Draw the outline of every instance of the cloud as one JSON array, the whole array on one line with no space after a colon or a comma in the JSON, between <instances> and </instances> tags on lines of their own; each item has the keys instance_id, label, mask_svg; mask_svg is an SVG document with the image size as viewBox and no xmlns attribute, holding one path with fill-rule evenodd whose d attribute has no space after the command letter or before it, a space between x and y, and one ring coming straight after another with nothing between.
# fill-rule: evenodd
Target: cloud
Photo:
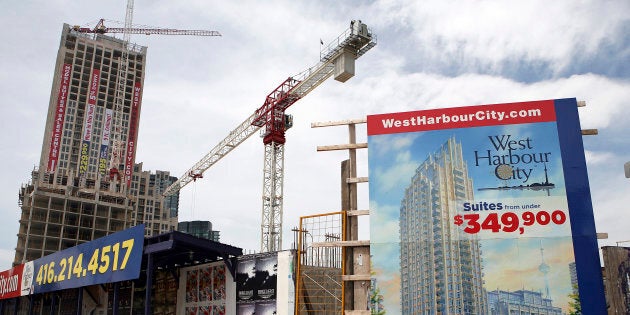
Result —
<instances>
[{"instance_id":1,"label":"cloud","mask_svg":"<svg viewBox=\"0 0 630 315\"><path fill-rule=\"evenodd\" d=\"M444 69L458 73L471 71L489 73L506 73L512 76L520 75L509 71L511 65L520 63L546 73L543 68L549 68L548 75L555 76L570 67L575 60L598 54L601 45L624 39L630 7L625 1L598 2L594 1L577 2L569 1L557 1L551 4L544 1L531 1L515 3L496 1L473 2L463 1L444 2L440 1L405 1L393 2L383 1L376 4L384 16L378 20L384 26L401 29L410 34L412 45L418 47L419 56L422 62L411 62L423 69L444 71ZM523 70L522 66L514 70Z\"/></svg>"},{"instance_id":2,"label":"cloud","mask_svg":"<svg viewBox=\"0 0 630 315\"><path fill-rule=\"evenodd\" d=\"M593 151L585 150L585 156L586 160L589 165L594 165L604 163L611 160L613 156L613 154L609 152L597 152Z\"/></svg>"}]
</instances>

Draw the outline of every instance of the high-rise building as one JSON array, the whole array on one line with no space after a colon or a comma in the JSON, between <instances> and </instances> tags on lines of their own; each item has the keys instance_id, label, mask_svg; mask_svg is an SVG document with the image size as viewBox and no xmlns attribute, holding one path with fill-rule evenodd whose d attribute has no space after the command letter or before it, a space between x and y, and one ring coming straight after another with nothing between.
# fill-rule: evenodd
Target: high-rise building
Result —
<instances>
[{"instance_id":1,"label":"high-rise building","mask_svg":"<svg viewBox=\"0 0 630 315\"><path fill-rule=\"evenodd\" d=\"M463 158L461 144L452 137L436 151L428 156L416 170L401 202L400 215L400 243L401 302L402 314L487 314L486 294L483 287L481 251L479 242L452 227L451 221L457 208L457 204L467 200L473 200L472 180L468 175L467 165Z\"/></svg>"},{"instance_id":2,"label":"high-rise building","mask_svg":"<svg viewBox=\"0 0 630 315\"><path fill-rule=\"evenodd\" d=\"M143 162L134 165L134 171L130 188L131 195L135 197L134 204L134 210L132 214L133 225L141 224L145 224L145 236L153 236L170 232L176 230L178 225L178 214L179 194L173 194L169 196L163 197L162 192L178 179L170 175L167 171L156 171L154 174L149 171L142 171Z\"/></svg>"},{"instance_id":3,"label":"high-rise building","mask_svg":"<svg viewBox=\"0 0 630 315\"><path fill-rule=\"evenodd\" d=\"M135 166L136 143L145 71L146 48L101 34L80 34L64 23L57 57L39 166L31 172L31 182L22 186L19 192L21 216L14 264L30 261L63 249L142 223L148 217L147 234L173 230L176 224L178 196L168 197L164 203L158 201L164 186L174 180L162 171L152 175ZM137 187L129 189L133 182ZM134 168L139 171L134 177Z\"/></svg>"},{"instance_id":4,"label":"high-rise building","mask_svg":"<svg viewBox=\"0 0 630 315\"><path fill-rule=\"evenodd\" d=\"M578 294L578 288L577 271L575 262L571 262L570 264L569 262L569 271L571 279L572 289L573 294Z\"/></svg>"},{"instance_id":5,"label":"high-rise building","mask_svg":"<svg viewBox=\"0 0 630 315\"><path fill-rule=\"evenodd\" d=\"M178 223L178 231L193 235L197 237L203 238L219 242L220 236L220 232L212 229L212 223L209 221L201 221L198 220L194 221L186 221Z\"/></svg>"}]
</instances>

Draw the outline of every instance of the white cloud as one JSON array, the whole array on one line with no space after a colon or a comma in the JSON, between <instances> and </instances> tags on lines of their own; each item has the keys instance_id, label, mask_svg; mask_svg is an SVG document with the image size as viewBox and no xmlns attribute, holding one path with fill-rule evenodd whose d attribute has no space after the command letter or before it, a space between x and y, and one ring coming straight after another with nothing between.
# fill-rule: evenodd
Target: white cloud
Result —
<instances>
[{"instance_id":1,"label":"white cloud","mask_svg":"<svg viewBox=\"0 0 630 315\"><path fill-rule=\"evenodd\" d=\"M547 62L553 72L557 73L569 66L575 56L594 55L602 44L606 44L613 38L624 38L624 25L628 20L627 13L630 7L626 1L601 2L597 1L555 1L551 3L544 1L509 2L497 1L448 1L402 1L398 2L382 1L377 5L385 15L380 20L383 24L408 29L414 43L422 51L422 56L445 63L454 62L470 69L498 71L506 61L533 62Z\"/></svg>"},{"instance_id":2,"label":"white cloud","mask_svg":"<svg viewBox=\"0 0 630 315\"><path fill-rule=\"evenodd\" d=\"M613 158L613 154L608 152L598 152L587 150L585 150L585 154L586 162L590 165L600 164L605 163L609 161Z\"/></svg>"}]
</instances>

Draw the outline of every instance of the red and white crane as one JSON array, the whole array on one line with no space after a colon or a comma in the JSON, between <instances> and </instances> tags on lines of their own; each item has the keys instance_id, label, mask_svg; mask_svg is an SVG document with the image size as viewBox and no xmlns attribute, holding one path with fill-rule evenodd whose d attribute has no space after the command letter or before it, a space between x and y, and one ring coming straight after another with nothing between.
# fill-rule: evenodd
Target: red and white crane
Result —
<instances>
[{"instance_id":1,"label":"red and white crane","mask_svg":"<svg viewBox=\"0 0 630 315\"><path fill-rule=\"evenodd\" d=\"M123 167L123 154L133 154L125 151L126 143L122 135L123 131L122 120L125 95L125 89L129 63L129 51L131 50L130 39L130 34L142 34L149 35L153 34L168 35L218 36L222 36L218 31L199 30L185 30L147 27L139 28L132 27L134 0L128 0L127 3L124 28L115 28L105 27L105 19L100 19L94 28L74 26L72 30L82 33L102 34L111 33L123 33L123 47L118 69L116 90L114 102L115 102L113 114L111 140L112 138L112 151L109 162L109 178L112 180L121 180L119 168ZM127 140L136 136L128 134Z\"/></svg>"},{"instance_id":2,"label":"red and white crane","mask_svg":"<svg viewBox=\"0 0 630 315\"><path fill-rule=\"evenodd\" d=\"M354 61L376 45L376 36L371 33L367 26L359 20L350 22L350 27L323 49L320 61L297 77L290 77L283 82L266 97L262 106L233 130L207 154L187 171L174 183L165 190L164 196L171 195L196 179L202 177L203 172L212 166L257 131L264 127L262 134L265 151L263 173L262 218L261 229L261 252L269 252L282 250L283 186L284 178L284 157L285 131L292 126L292 116L285 114L285 110L290 106L313 90L325 80L334 74L336 80L343 82L354 76Z\"/></svg>"}]
</instances>

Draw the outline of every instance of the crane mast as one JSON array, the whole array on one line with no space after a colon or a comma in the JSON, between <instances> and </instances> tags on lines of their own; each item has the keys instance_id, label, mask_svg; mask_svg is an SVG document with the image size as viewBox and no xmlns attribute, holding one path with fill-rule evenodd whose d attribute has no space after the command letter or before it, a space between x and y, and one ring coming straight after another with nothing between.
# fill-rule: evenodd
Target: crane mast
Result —
<instances>
[{"instance_id":1,"label":"crane mast","mask_svg":"<svg viewBox=\"0 0 630 315\"><path fill-rule=\"evenodd\" d=\"M309 93L327 79L334 74L336 80L344 82L354 75L354 61L376 45L376 38L360 20L350 22L350 27L323 49L319 62L314 66L294 77L289 77L267 96L262 106L236 128L197 163L185 172L177 181L167 188L163 194L167 196L174 193L198 178L208 169L257 131L264 127L262 134L265 151L263 173L262 218L261 229L261 252L270 252L282 249L283 184L284 178L284 157L285 131L292 126L292 116L284 114L287 108Z\"/></svg>"},{"instance_id":2,"label":"crane mast","mask_svg":"<svg viewBox=\"0 0 630 315\"><path fill-rule=\"evenodd\" d=\"M113 115L112 152L109 167L110 179L121 180L119 169L121 165L122 158L125 142L122 138L122 120L125 96L125 89L127 78L129 57L130 29L132 25L134 0L128 0L126 9L125 22L123 33L123 47L121 56L119 60L117 80ZM102 25L103 19L98 23Z\"/></svg>"}]
</instances>

